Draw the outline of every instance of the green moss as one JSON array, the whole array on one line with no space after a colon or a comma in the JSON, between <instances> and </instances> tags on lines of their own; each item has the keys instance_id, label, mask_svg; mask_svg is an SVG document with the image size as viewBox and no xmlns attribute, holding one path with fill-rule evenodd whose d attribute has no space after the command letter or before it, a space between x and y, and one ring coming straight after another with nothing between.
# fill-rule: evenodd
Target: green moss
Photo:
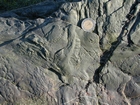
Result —
<instances>
[{"instance_id":1,"label":"green moss","mask_svg":"<svg viewBox=\"0 0 140 105\"><path fill-rule=\"evenodd\" d=\"M103 40L103 45L101 47L102 51L104 52L110 49L113 43L117 41L117 36L118 38L119 33L110 33L108 32Z\"/></svg>"},{"instance_id":2,"label":"green moss","mask_svg":"<svg viewBox=\"0 0 140 105\"><path fill-rule=\"evenodd\" d=\"M19 8L27 6L38 3L46 0L0 0L0 9L1 11L5 11Z\"/></svg>"}]
</instances>

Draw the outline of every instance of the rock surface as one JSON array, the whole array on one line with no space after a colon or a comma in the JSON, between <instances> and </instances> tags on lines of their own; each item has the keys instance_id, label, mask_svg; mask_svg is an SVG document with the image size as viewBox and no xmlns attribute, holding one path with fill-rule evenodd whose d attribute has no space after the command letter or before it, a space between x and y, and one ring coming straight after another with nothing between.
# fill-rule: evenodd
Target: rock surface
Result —
<instances>
[{"instance_id":1,"label":"rock surface","mask_svg":"<svg viewBox=\"0 0 140 105\"><path fill-rule=\"evenodd\" d=\"M81 0L48 0L48 1L35 5L29 7L11 11L1 14L0 15L0 104L3 105L139 105L140 103L140 36L140 0ZM85 32L81 27L81 22L86 18L91 18L96 21L96 26L93 32Z\"/></svg>"}]
</instances>

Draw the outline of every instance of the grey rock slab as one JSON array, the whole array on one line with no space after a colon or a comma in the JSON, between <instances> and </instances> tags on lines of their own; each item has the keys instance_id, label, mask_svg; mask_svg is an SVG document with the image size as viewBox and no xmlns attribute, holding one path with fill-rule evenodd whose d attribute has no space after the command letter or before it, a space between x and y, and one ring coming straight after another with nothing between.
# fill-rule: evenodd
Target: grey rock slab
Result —
<instances>
[{"instance_id":1,"label":"grey rock slab","mask_svg":"<svg viewBox=\"0 0 140 105\"><path fill-rule=\"evenodd\" d=\"M21 42L17 44L21 50L18 51L24 53L30 49L30 51L26 53L28 54L26 55L30 55L30 53L36 57L38 56L38 53L44 60L49 61L47 60L52 59L52 61L50 61L51 65L50 68L56 68L56 71L60 73L62 75L71 75L75 76L77 75L81 75L81 78L88 80L89 78L88 73L87 75L86 71L89 68L96 68L95 66L91 65L91 67L89 65L93 63L91 62L98 61L97 64L99 64L99 57L101 53L101 51L99 47L99 39L97 35L96 34L88 33L83 32L81 29L68 23L66 23L60 20L56 20L48 24L41 28L44 30L44 36L39 36L42 34L37 34L36 31L29 32L25 37L24 41ZM78 74L75 74L75 70L78 70L77 73ZM86 76L83 76L83 72L84 74ZM94 59L94 60L91 59L95 58ZM87 61L86 62L86 63L83 62ZM52 66L55 65L57 66Z\"/></svg>"},{"instance_id":2,"label":"grey rock slab","mask_svg":"<svg viewBox=\"0 0 140 105\"><path fill-rule=\"evenodd\" d=\"M23 105L31 105L29 104L38 105L91 105L139 105L140 88L139 73L140 58L139 35L139 1L131 0L127 1L111 0L84 0L80 1L76 0L71 0L52 1L48 0L48 1L35 5L7 12L0 15L0 89L0 104L5 105L14 105L18 104ZM85 32L81 27L81 22L86 18L91 18L96 21L95 29L91 32Z\"/></svg>"},{"instance_id":3,"label":"grey rock slab","mask_svg":"<svg viewBox=\"0 0 140 105\"><path fill-rule=\"evenodd\" d=\"M97 16L97 20L96 24L97 22L99 36L100 36L102 40L101 41L101 48L104 50L108 50L111 46L112 43L116 41L117 37L119 36L122 29L123 25L126 20L126 16L129 12L131 7L134 2L134 0L132 0L128 2L129 1L123 1L125 2L121 1L121 2L118 0L119 1L113 0L114 1L107 0L109 1L105 0L100 1L99 12L100 14L98 18Z\"/></svg>"},{"instance_id":4,"label":"grey rock slab","mask_svg":"<svg viewBox=\"0 0 140 105\"><path fill-rule=\"evenodd\" d=\"M125 91L124 91L127 97L135 98L139 97L140 93L140 88L139 84L135 83L137 82L135 81L133 79L131 80L126 84Z\"/></svg>"},{"instance_id":5,"label":"grey rock slab","mask_svg":"<svg viewBox=\"0 0 140 105\"><path fill-rule=\"evenodd\" d=\"M129 81L131 77L126 74L125 74L120 70L119 69L114 67L111 63L108 63L106 67L104 69L100 74L101 78L100 77L101 81L100 79L101 84L103 82L105 85L107 89L112 90L117 90L119 88L120 84L123 84Z\"/></svg>"}]
</instances>

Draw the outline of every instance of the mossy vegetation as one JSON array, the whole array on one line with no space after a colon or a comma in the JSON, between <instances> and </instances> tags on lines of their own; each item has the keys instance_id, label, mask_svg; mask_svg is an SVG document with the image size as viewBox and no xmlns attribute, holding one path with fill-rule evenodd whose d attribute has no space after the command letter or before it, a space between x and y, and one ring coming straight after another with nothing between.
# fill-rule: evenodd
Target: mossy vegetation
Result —
<instances>
[{"instance_id":1,"label":"mossy vegetation","mask_svg":"<svg viewBox=\"0 0 140 105\"><path fill-rule=\"evenodd\" d=\"M0 10L2 11L6 11L19 8L27 6L38 3L46 0L0 0Z\"/></svg>"}]
</instances>

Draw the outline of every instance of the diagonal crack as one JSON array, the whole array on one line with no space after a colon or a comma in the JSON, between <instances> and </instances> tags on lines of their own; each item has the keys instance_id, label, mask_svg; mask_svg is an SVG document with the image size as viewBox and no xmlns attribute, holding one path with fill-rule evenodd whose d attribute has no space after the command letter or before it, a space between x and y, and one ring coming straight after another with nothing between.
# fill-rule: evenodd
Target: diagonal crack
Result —
<instances>
[{"instance_id":1,"label":"diagonal crack","mask_svg":"<svg viewBox=\"0 0 140 105\"><path fill-rule=\"evenodd\" d=\"M106 35L107 28L110 23L110 18L112 15L113 14L120 10L120 9L124 7L124 2L125 4L126 0L123 1L122 6L121 6L117 9L113 11L113 12L108 15L107 10L107 3L111 1L109 0L106 2L105 2L103 6L105 10L104 11L106 15L106 23L108 23L104 25L103 29L103 33L105 33ZM99 1L100 1L101 0L99 0Z\"/></svg>"},{"instance_id":2,"label":"diagonal crack","mask_svg":"<svg viewBox=\"0 0 140 105\"><path fill-rule=\"evenodd\" d=\"M127 31L126 30L131 23L132 20L133 22L132 18L130 18L125 22L124 26L123 26L121 31L118 37L116 42L112 43L112 44L111 48L107 51L104 52L103 55L100 60L100 64L99 68L97 68L93 77L93 81L96 81L94 82L99 83L100 73L103 69L112 56L113 54L113 53L118 46L121 42L124 35L125 36L129 34L125 32ZM138 5L138 4L137 0L132 6L134 6ZM135 14L133 13L127 13L133 15ZM137 9L135 8L130 8L133 9ZM132 11L131 9L130 11Z\"/></svg>"}]
</instances>

